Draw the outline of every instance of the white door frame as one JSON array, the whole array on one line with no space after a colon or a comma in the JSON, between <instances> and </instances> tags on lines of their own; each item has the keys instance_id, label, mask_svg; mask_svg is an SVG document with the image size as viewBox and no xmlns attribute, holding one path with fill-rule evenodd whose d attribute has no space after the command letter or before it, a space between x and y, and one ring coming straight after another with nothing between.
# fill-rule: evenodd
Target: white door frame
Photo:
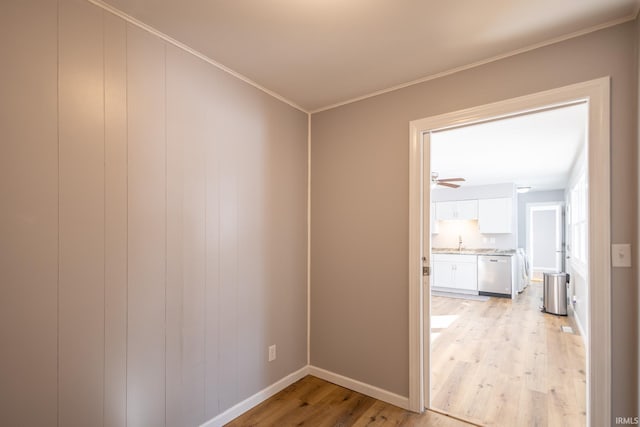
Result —
<instances>
[{"instance_id":1,"label":"white door frame","mask_svg":"<svg viewBox=\"0 0 640 427\"><path fill-rule=\"evenodd\" d=\"M531 220L532 212L538 210L554 210L556 214L556 252L555 259L556 267L538 269L541 271L552 272L560 272L563 264L563 254L559 253L558 249L562 252L562 244L564 240L564 228L563 219L564 201L557 201L555 202L539 202L526 204L526 245L527 256L529 259L530 270L533 271L534 267L533 235L532 230L533 224Z\"/></svg>"},{"instance_id":2,"label":"white door frame","mask_svg":"<svg viewBox=\"0 0 640 427\"><path fill-rule=\"evenodd\" d=\"M424 206L430 206L430 191L425 191L424 177L430 176L430 132L436 130L539 110L554 105L561 105L585 100L589 102L588 125L588 151L587 158L589 174L589 259L595 261L589 263L589 302L587 360L587 423L591 426L609 425L611 417L611 264L601 260L610 260L610 77L598 79L494 103L410 122L410 150L409 262L409 409L419 412L430 406L429 364L430 342L425 339L424 330L428 331L430 319L430 292L424 292L422 271L424 256L425 266L429 266L430 247L423 247L424 230L429 230L429 215L425 215Z\"/></svg>"}]
</instances>

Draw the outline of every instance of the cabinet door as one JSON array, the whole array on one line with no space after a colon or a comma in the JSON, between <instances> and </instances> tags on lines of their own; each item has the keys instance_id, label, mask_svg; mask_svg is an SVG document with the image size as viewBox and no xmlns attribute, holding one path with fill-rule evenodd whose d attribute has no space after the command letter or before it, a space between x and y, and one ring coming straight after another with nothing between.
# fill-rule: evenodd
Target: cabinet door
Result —
<instances>
[{"instance_id":1,"label":"cabinet door","mask_svg":"<svg viewBox=\"0 0 640 427\"><path fill-rule=\"evenodd\" d=\"M453 201L454 202L436 202L436 220L451 220L456 219L457 207L457 202Z\"/></svg>"},{"instance_id":2,"label":"cabinet door","mask_svg":"<svg viewBox=\"0 0 640 427\"><path fill-rule=\"evenodd\" d=\"M436 220L469 220L478 219L478 200L465 200L461 201L436 202Z\"/></svg>"},{"instance_id":3,"label":"cabinet door","mask_svg":"<svg viewBox=\"0 0 640 427\"><path fill-rule=\"evenodd\" d=\"M453 263L446 261L436 261L434 260L432 264L433 272L433 286L440 287L453 287Z\"/></svg>"},{"instance_id":4,"label":"cabinet door","mask_svg":"<svg viewBox=\"0 0 640 427\"><path fill-rule=\"evenodd\" d=\"M439 224L436 217L436 203L431 203L430 216L430 226L431 234L438 234L439 230Z\"/></svg>"},{"instance_id":5,"label":"cabinet door","mask_svg":"<svg viewBox=\"0 0 640 427\"><path fill-rule=\"evenodd\" d=\"M479 227L480 233L487 234L491 234L512 233L512 198L496 198L494 199L481 199L478 203L478 211Z\"/></svg>"},{"instance_id":6,"label":"cabinet door","mask_svg":"<svg viewBox=\"0 0 640 427\"><path fill-rule=\"evenodd\" d=\"M454 272L454 285L453 287L461 289L471 290L478 291L477 280L477 263L459 263L455 265Z\"/></svg>"},{"instance_id":7,"label":"cabinet door","mask_svg":"<svg viewBox=\"0 0 640 427\"><path fill-rule=\"evenodd\" d=\"M478 219L478 200L466 200L462 201L457 201L457 210L456 219L465 220L473 220Z\"/></svg>"}]
</instances>

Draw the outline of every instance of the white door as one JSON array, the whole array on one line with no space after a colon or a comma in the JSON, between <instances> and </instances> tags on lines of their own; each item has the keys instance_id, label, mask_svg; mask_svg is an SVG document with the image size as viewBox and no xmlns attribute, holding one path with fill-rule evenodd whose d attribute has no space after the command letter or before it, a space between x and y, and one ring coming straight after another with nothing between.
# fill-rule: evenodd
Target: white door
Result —
<instances>
[{"instance_id":1,"label":"white door","mask_svg":"<svg viewBox=\"0 0 640 427\"><path fill-rule=\"evenodd\" d=\"M527 244L530 267L531 271L535 273L550 272L559 272L563 270L563 261L564 257L563 242L563 202L549 202L551 203L527 204Z\"/></svg>"}]
</instances>

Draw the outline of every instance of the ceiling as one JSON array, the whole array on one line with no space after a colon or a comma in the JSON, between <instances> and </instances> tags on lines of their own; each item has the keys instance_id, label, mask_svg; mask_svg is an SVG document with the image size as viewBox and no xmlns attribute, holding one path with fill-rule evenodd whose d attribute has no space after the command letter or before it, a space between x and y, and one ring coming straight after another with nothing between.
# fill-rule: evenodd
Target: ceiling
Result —
<instances>
[{"instance_id":1,"label":"ceiling","mask_svg":"<svg viewBox=\"0 0 640 427\"><path fill-rule=\"evenodd\" d=\"M631 19L637 15L639 0L367 0L106 0L107 4L148 25L242 75L307 111L314 111L382 90L479 62L594 27ZM92 0L98 4L105 0Z\"/></svg>"},{"instance_id":2,"label":"ceiling","mask_svg":"<svg viewBox=\"0 0 640 427\"><path fill-rule=\"evenodd\" d=\"M519 186L532 186L531 191L538 191L565 188L569 177L569 173L580 149L585 142L588 108L586 102L581 104L534 113L433 133L431 139L431 167L433 172L438 172L439 178L462 177L466 179L463 186L472 186L505 183L514 183Z\"/></svg>"}]
</instances>

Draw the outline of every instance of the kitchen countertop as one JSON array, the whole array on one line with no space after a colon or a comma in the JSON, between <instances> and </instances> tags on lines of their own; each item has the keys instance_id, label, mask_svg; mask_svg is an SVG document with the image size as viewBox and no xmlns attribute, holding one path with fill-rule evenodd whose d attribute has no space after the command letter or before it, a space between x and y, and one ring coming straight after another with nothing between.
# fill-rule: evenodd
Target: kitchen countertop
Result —
<instances>
[{"instance_id":1,"label":"kitchen countertop","mask_svg":"<svg viewBox=\"0 0 640 427\"><path fill-rule=\"evenodd\" d=\"M472 255L507 256L511 256L516 254L516 249L506 249L484 248L463 248L461 251L456 248L432 248L432 254L451 254Z\"/></svg>"}]
</instances>

